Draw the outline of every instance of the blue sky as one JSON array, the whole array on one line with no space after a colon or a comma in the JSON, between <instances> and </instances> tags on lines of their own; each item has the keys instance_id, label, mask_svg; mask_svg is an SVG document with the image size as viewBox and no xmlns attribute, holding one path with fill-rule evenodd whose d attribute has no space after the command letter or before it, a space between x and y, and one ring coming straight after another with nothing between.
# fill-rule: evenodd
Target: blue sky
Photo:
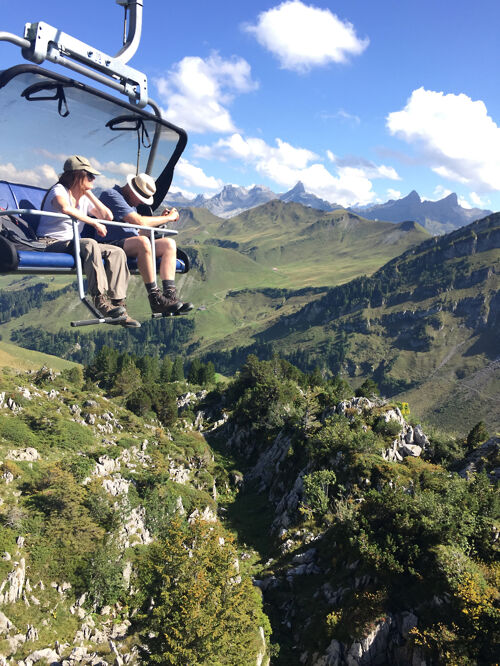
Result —
<instances>
[{"instance_id":1,"label":"blue sky","mask_svg":"<svg viewBox=\"0 0 500 666\"><path fill-rule=\"evenodd\" d=\"M498 76L500 8L498 0L482 0L474 6L464 0L443 1L369 0L254 2L144 0L143 33L140 49L128 64L147 73L151 95L160 105L169 120L187 129L190 141L176 172L172 190L211 196L228 183L245 186L261 184L283 193L300 180L319 197L344 205L376 203L404 196L415 188L424 199L437 199L456 191L462 205L500 210L500 88ZM43 20L112 55L121 47L122 9L112 0L88 0L82 3L0 0L0 29L21 35L25 21ZM3 67L19 62L18 48L0 42L0 61Z\"/></svg>"}]
</instances>

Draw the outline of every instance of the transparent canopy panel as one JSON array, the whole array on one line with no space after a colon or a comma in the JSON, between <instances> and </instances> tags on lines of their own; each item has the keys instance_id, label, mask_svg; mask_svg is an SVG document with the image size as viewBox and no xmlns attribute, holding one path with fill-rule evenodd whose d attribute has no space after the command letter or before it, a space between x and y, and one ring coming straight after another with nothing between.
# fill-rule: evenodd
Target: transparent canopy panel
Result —
<instances>
[{"instance_id":1,"label":"transparent canopy panel","mask_svg":"<svg viewBox=\"0 0 500 666\"><path fill-rule=\"evenodd\" d=\"M84 155L102 174L96 182L96 190L124 183L129 173L148 172L157 180L158 200L162 199L170 185L174 168L187 141L185 132L151 113L81 83L31 65L22 65L0 72L0 179L47 188L56 182L66 158L73 154Z\"/></svg>"}]
</instances>

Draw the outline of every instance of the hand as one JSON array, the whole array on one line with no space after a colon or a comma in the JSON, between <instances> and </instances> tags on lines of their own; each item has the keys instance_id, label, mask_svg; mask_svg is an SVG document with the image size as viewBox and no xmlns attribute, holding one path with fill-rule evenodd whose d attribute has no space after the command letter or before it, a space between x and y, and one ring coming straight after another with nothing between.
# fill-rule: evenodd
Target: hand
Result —
<instances>
[{"instance_id":1,"label":"hand","mask_svg":"<svg viewBox=\"0 0 500 666\"><path fill-rule=\"evenodd\" d=\"M93 225L96 230L98 235L102 237L106 236L107 232L107 230L106 226L100 223L94 223L94 225Z\"/></svg>"},{"instance_id":2,"label":"hand","mask_svg":"<svg viewBox=\"0 0 500 666\"><path fill-rule=\"evenodd\" d=\"M163 213L163 216L167 217L169 221L177 221L179 218L179 214L178 210L174 207L170 209L166 208Z\"/></svg>"}]
</instances>

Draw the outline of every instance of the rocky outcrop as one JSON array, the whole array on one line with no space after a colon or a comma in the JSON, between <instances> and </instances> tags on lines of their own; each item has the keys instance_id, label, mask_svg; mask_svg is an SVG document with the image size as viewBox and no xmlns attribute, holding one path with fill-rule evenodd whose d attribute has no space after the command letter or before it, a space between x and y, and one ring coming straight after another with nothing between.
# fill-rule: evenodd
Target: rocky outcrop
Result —
<instances>
[{"instance_id":1,"label":"rocky outcrop","mask_svg":"<svg viewBox=\"0 0 500 666\"><path fill-rule=\"evenodd\" d=\"M6 460L19 461L27 461L32 462L40 459L41 457L39 453L34 447L29 447L25 449L14 450L10 450L6 456Z\"/></svg>"},{"instance_id":2,"label":"rocky outcrop","mask_svg":"<svg viewBox=\"0 0 500 666\"><path fill-rule=\"evenodd\" d=\"M0 605L10 603L14 603L22 598L26 574L25 558L21 558L19 563L15 563L15 568L8 574L7 579L0 584Z\"/></svg>"},{"instance_id":3,"label":"rocky outcrop","mask_svg":"<svg viewBox=\"0 0 500 666\"><path fill-rule=\"evenodd\" d=\"M419 658L418 653L408 643L408 636L411 629L417 626L418 619L412 612L406 612L394 616L390 614L374 623L373 629L363 637L349 645L343 644L337 640L332 640L324 654L320 656L317 652L312 659L313 666L383 666L388 663L397 666L407 666L411 664L418 664L418 666L425 666L425 662ZM308 659L308 654L304 653L301 659L302 664Z\"/></svg>"},{"instance_id":4,"label":"rocky outcrop","mask_svg":"<svg viewBox=\"0 0 500 666\"><path fill-rule=\"evenodd\" d=\"M489 439L479 447L473 451L466 457L464 466L459 471L459 475L465 478L470 478L476 473L485 470L492 482L498 482L500 479L500 467L498 463L500 448L500 437L496 436Z\"/></svg>"}]
</instances>

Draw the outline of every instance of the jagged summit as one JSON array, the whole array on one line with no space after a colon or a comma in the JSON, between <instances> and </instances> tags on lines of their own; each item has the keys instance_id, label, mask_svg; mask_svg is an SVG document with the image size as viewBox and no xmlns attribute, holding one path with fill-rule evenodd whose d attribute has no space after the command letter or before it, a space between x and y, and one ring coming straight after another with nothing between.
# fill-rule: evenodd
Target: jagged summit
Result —
<instances>
[{"instance_id":1,"label":"jagged summit","mask_svg":"<svg viewBox=\"0 0 500 666\"><path fill-rule=\"evenodd\" d=\"M489 215L492 211L475 208L469 209L460 206L456 192L452 193L437 201L422 200L420 195L413 189L407 196L397 200L390 200L383 204L360 208L354 207L350 209L368 219L395 222L410 220L417 222L433 234L442 234L461 227Z\"/></svg>"},{"instance_id":2,"label":"jagged summit","mask_svg":"<svg viewBox=\"0 0 500 666\"><path fill-rule=\"evenodd\" d=\"M367 219L399 223L412 220L434 234L442 234L461 227L490 214L491 210L475 208L468 209L461 206L456 193L451 193L439 201L423 200L417 191L413 190L400 199L392 199L382 204L363 206L353 206L347 209ZM298 181L291 189L283 193L275 193L267 187L259 185L243 187L232 184L227 185L217 194L210 198L200 195L191 200L179 193L171 193L166 200L166 204L180 207L205 208L215 215L227 219L275 199L288 203L297 203L321 211L331 211L344 207L323 199L308 191L302 181Z\"/></svg>"}]
</instances>

